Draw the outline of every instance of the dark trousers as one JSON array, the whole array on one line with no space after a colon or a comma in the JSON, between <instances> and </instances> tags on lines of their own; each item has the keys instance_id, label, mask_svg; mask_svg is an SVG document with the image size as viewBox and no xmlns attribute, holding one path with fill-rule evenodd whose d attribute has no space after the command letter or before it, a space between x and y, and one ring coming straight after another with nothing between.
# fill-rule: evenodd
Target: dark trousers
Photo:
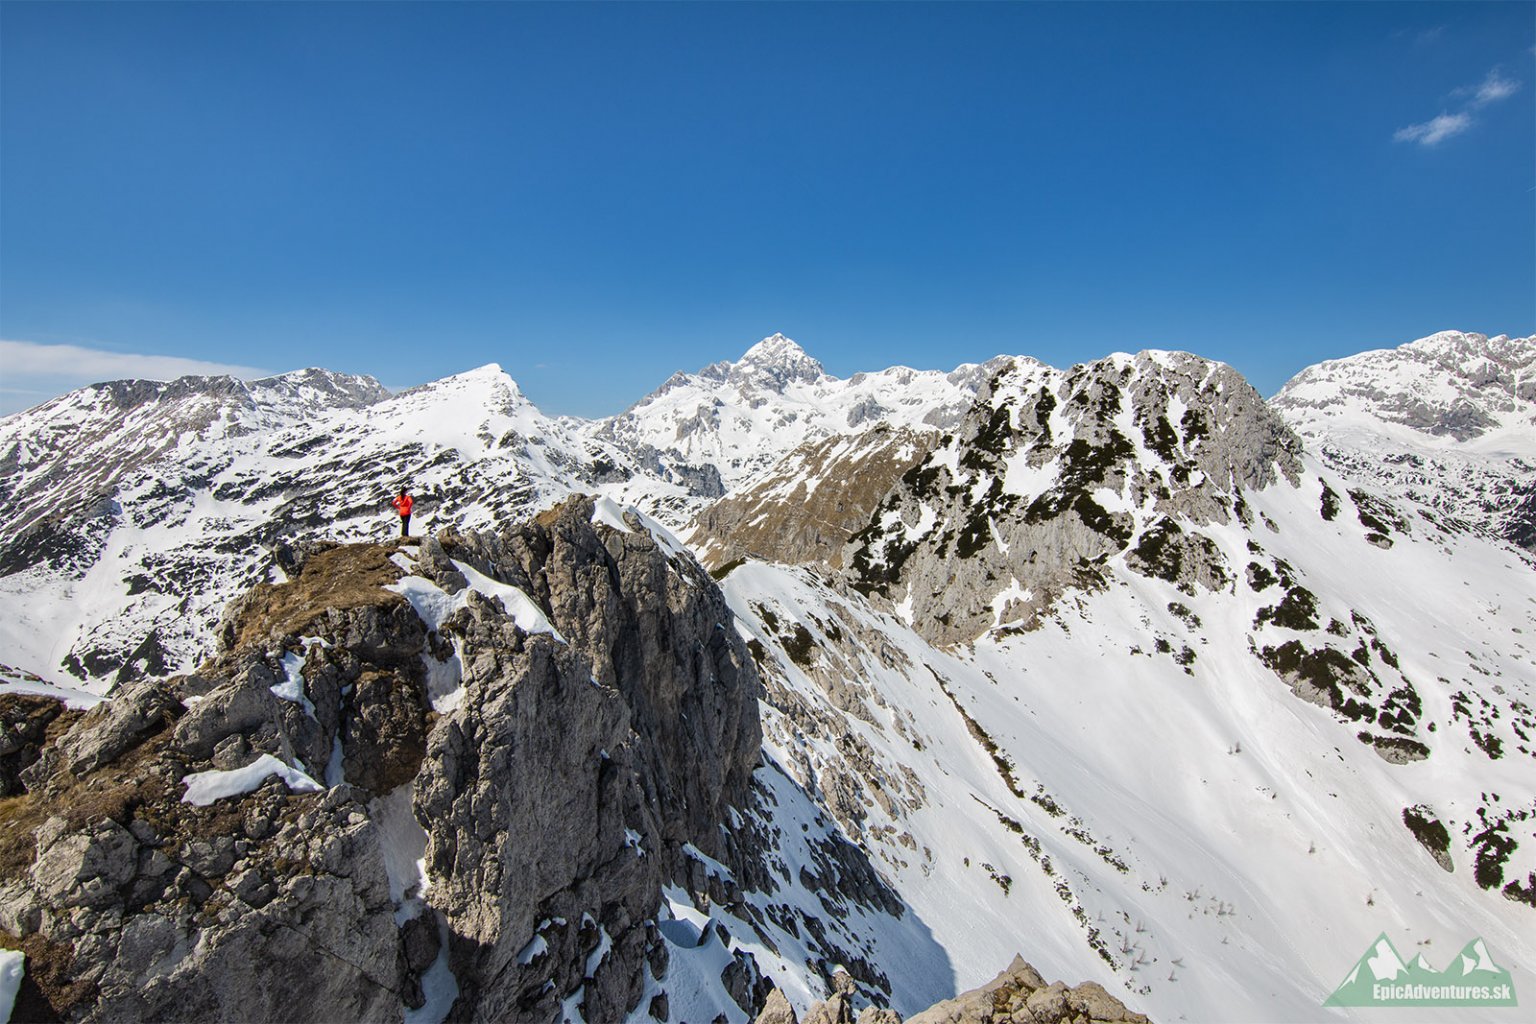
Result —
<instances>
[{"instance_id":1,"label":"dark trousers","mask_svg":"<svg viewBox=\"0 0 1536 1024\"><path fill-rule=\"evenodd\" d=\"M405 537L409 535L409 526L411 515L408 513L400 516L401 526L401 536Z\"/></svg>"}]
</instances>

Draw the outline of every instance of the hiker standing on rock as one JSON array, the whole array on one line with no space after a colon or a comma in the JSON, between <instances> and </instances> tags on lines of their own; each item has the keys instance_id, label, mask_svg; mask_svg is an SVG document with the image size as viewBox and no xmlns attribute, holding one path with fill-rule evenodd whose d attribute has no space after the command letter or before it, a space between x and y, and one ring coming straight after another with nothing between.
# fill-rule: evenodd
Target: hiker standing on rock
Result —
<instances>
[{"instance_id":1,"label":"hiker standing on rock","mask_svg":"<svg viewBox=\"0 0 1536 1024\"><path fill-rule=\"evenodd\" d=\"M400 516L401 528L401 537L409 536L409 526L413 501L406 488L402 487L397 497L393 499L391 503Z\"/></svg>"}]
</instances>

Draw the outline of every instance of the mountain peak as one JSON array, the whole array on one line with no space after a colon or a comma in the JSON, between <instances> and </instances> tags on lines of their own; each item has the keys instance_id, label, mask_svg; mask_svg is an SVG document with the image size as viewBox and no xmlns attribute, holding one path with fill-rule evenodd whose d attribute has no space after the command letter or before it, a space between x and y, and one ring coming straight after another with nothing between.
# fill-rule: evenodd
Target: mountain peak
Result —
<instances>
[{"instance_id":1,"label":"mountain peak","mask_svg":"<svg viewBox=\"0 0 1536 1024\"><path fill-rule=\"evenodd\" d=\"M748 362L756 363L809 360L813 362L801 346L783 334L776 331L750 347L738 361L738 365Z\"/></svg>"},{"instance_id":2,"label":"mountain peak","mask_svg":"<svg viewBox=\"0 0 1536 1024\"><path fill-rule=\"evenodd\" d=\"M807 354L799 344L781 333L776 332L753 345L736 362L717 362L699 373L704 378L738 384L751 384L781 392L789 383L797 381L811 383L828 376L821 363Z\"/></svg>"}]
</instances>

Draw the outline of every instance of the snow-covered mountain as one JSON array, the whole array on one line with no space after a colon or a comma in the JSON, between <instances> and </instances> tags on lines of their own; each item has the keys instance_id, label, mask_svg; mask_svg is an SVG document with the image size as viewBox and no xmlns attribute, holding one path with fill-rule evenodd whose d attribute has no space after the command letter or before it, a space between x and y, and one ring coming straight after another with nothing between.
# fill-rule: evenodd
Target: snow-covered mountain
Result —
<instances>
[{"instance_id":1,"label":"snow-covered mountain","mask_svg":"<svg viewBox=\"0 0 1536 1024\"><path fill-rule=\"evenodd\" d=\"M762 745L749 804L725 816L716 848L702 819L670 840L664 900L652 911L672 964L601 990L641 993L630 1018L745 1021L767 977L802 1014L847 971L859 1002L910 1012L983 982L1018 951L1050 977L1090 978L1157 1020L1308 1021L1326 1016L1321 1003L1382 932L1431 959L1480 935L1499 964L1536 962L1529 924L1536 901L1536 559L1395 476L1344 457L1339 437L1358 427L1406 448L1504 458L1490 473L1519 472L1533 460L1524 369L1498 402L1499 366L1527 367L1529 343L1464 336L1314 368L1269 405L1231 368L1180 352L1121 354L1065 370L1010 356L945 374L896 369L838 380L780 335L696 374L681 374L620 417L595 423L545 417L493 366L388 397L359 381L326 407L202 419L151 430L113 468L113 407L69 395L73 422L36 410L0 423L4 513L32 512L22 529L0 528L0 660L58 683L83 675L91 685L188 668L205 653L222 604L252 583L296 574L303 539L380 540L393 531L384 501L402 481L416 489L421 527L442 533L455 561L415 546L378 571L437 580L417 595L429 693L459 677L489 687L525 650L525 634L555 623L627 672L584 581L609 578L574 570L554 602L541 563L601 565L604 552L645 552L624 576L626 594L666 593L670 608L717 606L710 581L663 526L682 527L713 568L761 685ZM612 908L563 906L521 950L508 933L473 954L512 976L557 948L559 991L526 990L575 1012L619 929ZM684 687L725 685L687 659L723 626L689 612L684 632L649 638L642 596L605 604L637 651L675 644ZM460 530L501 530L579 490L603 497L524 529L517 558ZM606 701L565 651L559 691L575 701ZM444 707L438 725L462 745L474 713ZM643 699L635 719L695 727ZM475 630L495 658L478 659L459 642ZM99 437L78 462L67 431ZM615 852L657 848L611 834ZM1470 370L1486 349L1487 382Z\"/></svg>"},{"instance_id":2,"label":"snow-covered mountain","mask_svg":"<svg viewBox=\"0 0 1536 1024\"><path fill-rule=\"evenodd\" d=\"M240 437L289 427L342 410L360 410L387 397L389 392L371 378L347 376L314 368L246 383L229 377L185 377L169 383L132 380L99 384L67 394L0 422L0 510L7 532L20 536L37 533L36 542L53 555L43 524L110 498L119 482L142 467L177 459L188 441L233 442ZM28 564L29 552L7 550L0 573Z\"/></svg>"},{"instance_id":3,"label":"snow-covered mountain","mask_svg":"<svg viewBox=\"0 0 1536 1024\"><path fill-rule=\"evenodd\" d=\"M1308 367L1286 384L1271 401L1293 427L1308 439L1326 462L1348 476L1494 533L1536 551L1536 337L1514 338L1447 331L1392 349L1377 350Z\"/></svg>"},{"instance_id":4,"label":"snow-covered mountain","mask_svg":"<svg viewBox=\"0 0 1536 1024\"><path fill-rule=\"evenodd\" d=\"M984 364L965 364L948 373L896 367L843 379L831 376L795 342L777 333L755 344L737 362L718 362L694 374L678 373L627 411L600 424L596 435L613 442L639 462L649 458L715 468L723 485L722 493L738 491L799 445L839 435L860 433L881 425L919 430L943 429L958 421L974 400L976 390L994 368L995 360Z\"/></svg>"},{"instance_id":5,"label":"snow-covered mountain","mask_svg":"<svg viewBox=\"0 0 1536 1024\"><path fill-rule=\"evenodd\" d=\"M843 381L827 376L794 342L776 335L753 346L737 363L720 362L695 375L681 375L630 411L604 422L547 416L494 364L392 395L372 380L309 370L246 384L229 378L186 377L173 382L122 381L85 388L0 422L0 601L18 610L0 620L1 663L53 678L118 681L192 666L209 651L207 638L224 604L269 573L273 547L313 535L348 540L385 537L394 529L386 500L403 484L417 497L416 529L506 527L574 492L596 493L637 507L680 530L706 505L801 442L890 424L944 424L959 418L983 376L983 367L964 366L950 374L896 368ZM676 425L684 411L702 424L689 432Z\"/></svg>"},{"instance_id":6,"label":"snow-covered mountain","mask_svg":"<svg viewBox=\"0 0 1536 1024\"><path fill-rule=\"evenodd\" d=\"M1024 361L1001 370L956 431L903 476L843 552L848 571L744 563L723 581L766 682L764 745L880 865L946 951L961 989L986 975L988 948L1021 946L1044 971L1091 976L1158 1020L1312 1020L1348 965L1385 929L1445 949L1479 933L1510 962L1536 953L1528 927L1536 900L1536 661L1526 639L1536 619L1536 560L1496 539L1400 508L1321 463L1232 369L1181 353L1140 353L1059 371Z\"/></svg>"},{"instance_id":7,"label":"snow-covered mountain","mask_svg":"<svg viewBox=\"0 0 1536 1024\"><path fill-rule=\"evenodd\" d=\"M498 366L491 365L390 396L373 381L308 371L246 386L223 378L185 378L169 384L122 382L85 389L0 422L0 464L6 469L0 497L0 600L9 611L0 621L1 662L44 675L106 682L188 668L209 653L210 632L226 602L273 572L273 549L305 537L381 538L395 530L387 500L404 484L417 498L416 529L505 527L577 490L602 493L647 507L688 496L685 488L629 463L624 454L591 437L585 423L541 414Z\"/></svg>"}]
</instances>

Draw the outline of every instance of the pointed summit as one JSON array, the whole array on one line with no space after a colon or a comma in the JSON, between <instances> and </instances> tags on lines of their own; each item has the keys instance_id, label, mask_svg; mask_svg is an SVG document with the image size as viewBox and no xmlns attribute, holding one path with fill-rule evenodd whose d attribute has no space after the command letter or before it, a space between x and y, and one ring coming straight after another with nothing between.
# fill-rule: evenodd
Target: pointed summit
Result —
<instances>
[{"instance_id":1,"label":"pointed summit","mask_svg":"<svg viewBox=\"0 0 1536 1024\"><path fill-rule=\"evenodd\" d=\"M788 362L809 362L819 366L820 364L806 354L803 348L794 341L781 333L776 332L758 342L746 351L737 363L738 366L745 363L762 364L770 363L777 364Z\"/></svg>"},{"instance_id":2,"label":"pointed summit","mask_svg":"<svg viewBox=\"0 0 1536 1024\"><path fill-rule=\"evenodd\" d=\"M827 377L824 367L794 341L781 333L774 333L753 345L735 362L718 362L702 370L698 376L739 385L761 387L781 394L791 382L813 383Z\"/></svg>"}]
</instances>

